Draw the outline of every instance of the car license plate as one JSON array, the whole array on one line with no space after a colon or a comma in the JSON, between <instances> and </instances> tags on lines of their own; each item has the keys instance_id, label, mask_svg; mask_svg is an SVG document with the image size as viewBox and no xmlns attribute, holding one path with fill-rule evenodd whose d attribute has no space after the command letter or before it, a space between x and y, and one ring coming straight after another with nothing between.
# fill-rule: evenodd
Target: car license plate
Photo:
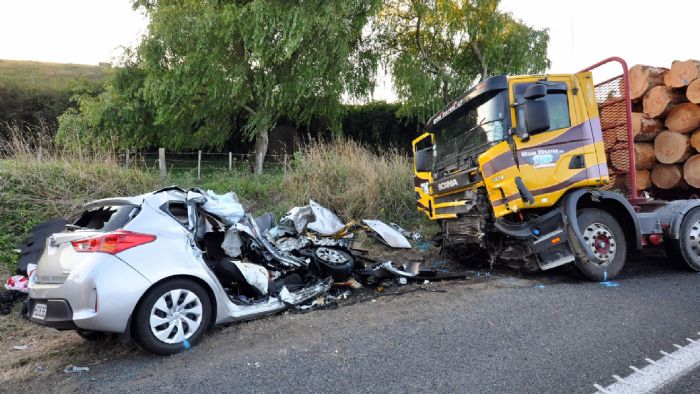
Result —
<instances>
[{"instance_id":1,"label":"car license plate","mask_svg":"<svg viewBox=\"0 0 700 394\"><path fill-rule=\"evenodd\" d=\"M43 320L45 319L47 310L47 305L45 304L35 304L34 309L32 314L32 318Z\"/></svg>"}]
</instances>

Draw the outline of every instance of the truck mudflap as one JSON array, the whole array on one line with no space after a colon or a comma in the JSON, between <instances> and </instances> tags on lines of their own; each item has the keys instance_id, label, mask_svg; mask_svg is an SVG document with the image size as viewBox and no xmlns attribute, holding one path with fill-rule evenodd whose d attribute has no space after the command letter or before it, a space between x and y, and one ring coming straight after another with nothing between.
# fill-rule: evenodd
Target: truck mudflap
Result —
<instances>
[{"instance_id":1,"label":"truck mudflap","mask_svg":"<svg viewBox=\"0 0 700 394\"><path fill-rule=\"evenodd\" d=\"M565 225L569 225L578 242L583 244L583 236L579 228L577 211L579 207L598 207L608 211L615 216L619 223L623 227L630 248L634 250L640 250L642 247L642 234L640 222L634 209L628 200L618 193L606 191L597 191L585 189L579 189L573 191L565 196L562 201L562 208L564 216ZM594 259L593 251L589 248L581 248L585 251L589 258Z\"/></svg>"}]
</instances>

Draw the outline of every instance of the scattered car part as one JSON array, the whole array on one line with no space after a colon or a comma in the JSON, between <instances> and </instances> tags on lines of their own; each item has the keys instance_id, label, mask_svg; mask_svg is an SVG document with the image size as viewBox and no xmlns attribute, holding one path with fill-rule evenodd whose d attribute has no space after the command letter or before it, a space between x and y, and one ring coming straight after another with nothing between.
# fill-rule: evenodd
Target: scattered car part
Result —
<instances>
[{"instance_id":1,"label":"scattered car part","mask_svg":"<svg viewBox=\"0 0 700 394\"><path fill-rule=\"evenodd\" d=\"M399 232L390 226L381 221L364 219L362 222L378 235L380 240L381 240L387 245L393 248L411 248L409 241Z\"/></svg>"},{"instance_id":2,"label":"scattered car part","mask_svg":"<svg viewBox=\"0 0 700 394\"><path fill-rule=\"evenodd\" d=\"M52 234L62 231L68 222L64 219L60 218L54 218L38 224L30 230L30 235L20 249L20 255L17 264L17 274L28 276L27 267L30 264L36 264L43 253L46 243L46 239Z\"/></svg>"},{"instance_id":3,"label":"scattered car part","mask_svg":"<svg viewBox=\"0 0 700 394\"><path fill-rule=\"evenodd\" d=\"M379 271L383 270L390 275L383 274L385 275L380 275L381 277L392 276L402 277L409 278L417 275L414 273L402 270L394 266L392 261L387 261L382 263L377 267L376 266L375 271Z\"/></svg>"}]
</instances>

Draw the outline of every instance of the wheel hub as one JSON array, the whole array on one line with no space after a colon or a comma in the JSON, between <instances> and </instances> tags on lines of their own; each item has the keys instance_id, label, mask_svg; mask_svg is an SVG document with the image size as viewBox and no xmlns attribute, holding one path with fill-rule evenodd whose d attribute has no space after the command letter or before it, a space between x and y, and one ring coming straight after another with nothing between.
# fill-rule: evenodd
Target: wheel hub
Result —
<instances>
[{"instance_id":1,"label":"wheel hub","mask_svg":"<svg viewBox=\"0 0 700 394\"><path fill-rule=\"evenodd\" d=\"M155 303L151 311L150 318L150 327L153 334L161 341L167 344L173 344L180 343L188 339L195 333L202 323L202 318L203 310L201 301L197 295L190 290L182 289L175 289L163 294Z\"/></svg>"},{"instance_id":2,"label":"wheel hub","mask_svg":"<svg viewBox=\"0 0 700 394\"><path fill-rule=\"evenodd\" d=\"M700 256L700 221L696 221L690 228L688 235L689 239L688 240L689 245L691 249L695 254Z\"/></svg>"},{"instance_id":3,"label":"wheel hub","mask_svg":"<svg viewBox=\"0 0 700 394\"><path fill-rule=\"evenodd\" d=\"M325 247L319 247L316 251L316 256L321 260L332 265L341 265L347 263L347 258L341 253L334 249Z\"/></svg>"},{"instance_id":4,"label":"wheel hub","mask_svg":"<svg viewBox=\"0 0 700 394\"><path fill-rule=\"evenodd\" d=\"M593 223L586 228L583 234L583 238L586 245L593 253L595 262L602 266L608 265L615 258L616 246L614 236L608 227L599 223Z\"/></svg>"}]
</instances>

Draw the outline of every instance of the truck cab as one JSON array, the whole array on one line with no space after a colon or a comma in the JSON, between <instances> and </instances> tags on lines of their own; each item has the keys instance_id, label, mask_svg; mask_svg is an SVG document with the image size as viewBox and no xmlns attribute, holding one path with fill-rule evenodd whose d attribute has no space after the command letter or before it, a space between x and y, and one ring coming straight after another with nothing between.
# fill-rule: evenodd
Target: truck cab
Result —
<instances>
[{"instance_id":1,"label":"truck cab","mask_svg":"<svg viewBox=\"0 0 700 394\"><path fill-rule=\"evenodd\" d=\"M651 239L673 239L658 223L668 220L668 204L657 200L637 198L627 67L622 59L611 58L575 74L512 76L495 76L482 81L447 105L427 122L425 132L413 141L414 163L414 185L419 210L441 225L443 246L468 259L476 255L528 270L543 270L573 262L589 278L597 280L612 277L621 270L628 249L639 249ZM594 83L592 70L606 63L620 63L623 74L598 84ZM684 215L700 205L696 199L674 204L683 207ZM625 168L611 168L608 164L612 155L623 156ZM700 254L696 265L700 270Z\"/></svg>"}]
</instances>

